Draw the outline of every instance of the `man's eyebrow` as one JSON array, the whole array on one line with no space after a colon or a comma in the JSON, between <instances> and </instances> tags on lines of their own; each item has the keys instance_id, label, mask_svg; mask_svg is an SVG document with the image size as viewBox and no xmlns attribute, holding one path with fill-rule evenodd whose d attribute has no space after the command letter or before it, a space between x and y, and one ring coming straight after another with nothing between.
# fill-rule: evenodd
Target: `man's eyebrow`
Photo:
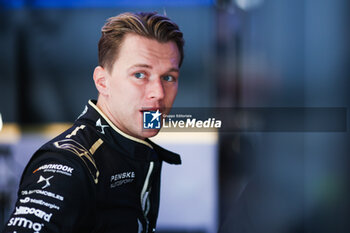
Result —
<instances>
[{"instance_id":1,"label":"man's eyebrow","mask_svg":"<svg viewBox=\"0 0 350 233\"><path fill-rule=\"evenodd\" d=\"M147 68L152 69L152 66L145 64L134 64L136 65L131 65L133 66L129 67L129 70L135 68Z\"/></svg>"},{"instance_id":2,"label":"man's eyebrow","mask_svg":"<svg viewBox=\"0 0 350 233\"><path fill-rule=\"evenodd\" d=\"M130 66L128 70L135 68L146 68L150 69L154 68L150 65L146 64L134 64L136 65L132 65L131 68ZM172 68L171 68L166 72L175 72L179 73L179 69L174 67Z\"/></svg>"},{"instance_id":3,"label":"man's eyebrow","mask_svg":"<svg viewBox=\"0 0 350 233\"><path fill-rule=\"evenodd\" d=\"M179 73L179 69L177 68L172 68L167 71L169 72L175 72Z\"/></svg>"}]
</instances>

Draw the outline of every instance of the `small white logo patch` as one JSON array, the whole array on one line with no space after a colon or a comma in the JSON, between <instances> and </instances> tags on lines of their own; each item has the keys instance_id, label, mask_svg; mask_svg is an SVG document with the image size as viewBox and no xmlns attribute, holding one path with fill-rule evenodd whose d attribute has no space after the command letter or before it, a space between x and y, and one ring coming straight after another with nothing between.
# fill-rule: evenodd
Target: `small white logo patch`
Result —
<instances>
[{"instance_id":1,"label":"small white logo patch","mask_svg":"<svg viewBox=\"0 0 350 233\"><path fill-rule=\"evenodd\" d=\"M109 127L109 125L102 125L100 117L96 122L96 127L101 127L101 131L99 131L100 133L105 134L104 128Z\"/></svg>"},{"instance_id":2,"label":"small white logo patch","mask_svg":"<svg viewBox=\"0 0 350 233\"><path fill-rule=\"evenodd\" d=\"M37 183L41 183L41 182L45 181L45 185L41 188L44 189L45 189L45 188L50 186L50 184L49 180L53 178L55 176L53 176L46 178L42 177L44 176L40 176L38 181L37 182Z\"/></svg>"}]
</instances>

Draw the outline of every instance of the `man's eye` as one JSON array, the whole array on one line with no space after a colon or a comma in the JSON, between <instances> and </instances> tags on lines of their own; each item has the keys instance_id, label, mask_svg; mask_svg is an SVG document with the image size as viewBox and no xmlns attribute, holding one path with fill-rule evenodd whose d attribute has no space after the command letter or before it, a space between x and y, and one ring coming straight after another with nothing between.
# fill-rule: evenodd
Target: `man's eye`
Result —
<instances>
[{"instance_id":1,"label":"man's eye","mask_svg":"<svg viewBox=\"0 0 350 233\"><path fill-rule=\"evenodd\" d=\"M146 75L144 73L138 72L133 75L138 79L142 79L146 77Z\"/></svg>"},{"instance_id":2,"label":"man's eye","mask_svg":"<svg viewBox=\"0 0 350 233\"><path fill-rule=\"evenodd\" d=\"M167 75L163 77L164 80L168 82L172 82L176 80L175 79L174 77L170 75Z\"/></svg>"}]
</instances>

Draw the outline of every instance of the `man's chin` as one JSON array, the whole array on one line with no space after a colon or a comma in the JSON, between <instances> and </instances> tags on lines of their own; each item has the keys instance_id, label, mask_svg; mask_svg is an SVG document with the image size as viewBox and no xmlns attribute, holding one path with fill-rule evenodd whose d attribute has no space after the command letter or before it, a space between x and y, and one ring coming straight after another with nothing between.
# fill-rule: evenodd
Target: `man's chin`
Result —
<instances>
[{"instance_id":1,"label":"man's chin","mask_svg":"<svg viewBox=\"0 0 350 233\"><path fill-rule=\"evenodd\" d=\"M143 138L148 138L156 136L159 133L160 129L142 129L141 134Z\"/></svg>"}]
</instances>

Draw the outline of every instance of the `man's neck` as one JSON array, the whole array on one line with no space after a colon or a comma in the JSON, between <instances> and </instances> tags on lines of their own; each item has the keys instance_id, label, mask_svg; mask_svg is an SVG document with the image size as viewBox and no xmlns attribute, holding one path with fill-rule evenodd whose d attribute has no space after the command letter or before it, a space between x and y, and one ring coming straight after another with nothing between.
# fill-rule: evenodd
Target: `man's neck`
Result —
<instances>
[{"instance_id":1,"label":"man's neck","mask_svg":"<svg viewBox=\"0 0 350 233\"><path fill-rule=\"evenodd\" d=\"M99 112L111 126L116 132L129 139L146 145L152 148L153 148L149 143L144 140L146 139L141 139L131 135L125 132L118 127L118 125L114 119L113 115L111 114L109 110L108 105L104 99L99 97L96 104L97 107Z\"/></svg>"}]
</instances>

